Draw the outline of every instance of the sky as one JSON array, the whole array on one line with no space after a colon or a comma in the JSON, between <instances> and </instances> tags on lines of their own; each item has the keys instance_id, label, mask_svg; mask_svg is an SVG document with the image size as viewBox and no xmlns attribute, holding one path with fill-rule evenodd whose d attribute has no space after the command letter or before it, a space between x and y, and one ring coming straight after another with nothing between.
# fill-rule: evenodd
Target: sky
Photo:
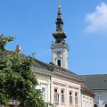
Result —
<instances>
[{"instance_id":1,"label":"sky","mask_svg":"<svg viewBox=\"0 0 107 107\"><path fill-rule=\"evenodd\" d=\"M93 74L107 74L107 0L61 0L61 8L62 16L64 23L63 29L67 36L66 42L69 46L70 47L69 52L69 70L70 70L75 73L80 75ZM0 34L4 34L6 36L14 36L15 38L16 39L12 42L7 44L6 48L9 50L15 50L16 45L20 45L21 47L22 52L26 55L32 55L32 53L35 53L35 58L46 63L52 62L51 61L51 48L50 48L52 41L54 41L52 34L56 29L55 21L56 19L58 7L58 0L0 0Z\"/></svg>"}]
</instances>

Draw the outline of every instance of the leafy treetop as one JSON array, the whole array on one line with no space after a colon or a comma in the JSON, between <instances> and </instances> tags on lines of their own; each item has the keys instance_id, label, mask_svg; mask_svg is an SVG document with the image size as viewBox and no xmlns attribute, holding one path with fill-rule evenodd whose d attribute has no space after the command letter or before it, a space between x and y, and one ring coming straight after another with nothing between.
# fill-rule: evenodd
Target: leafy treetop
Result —
<instances>
[{"instance_id":1,"label":"leafy treetop","mask_svg":"<svg viewBox=\"0 0 107 107\"><path fill-rule=\"evenodd\" d=\"M7 37L2 34L0 36L0 51L5 51L5 45L9 42L14 40L14 37L11 36Z\"/></svg>"}]
</instances>

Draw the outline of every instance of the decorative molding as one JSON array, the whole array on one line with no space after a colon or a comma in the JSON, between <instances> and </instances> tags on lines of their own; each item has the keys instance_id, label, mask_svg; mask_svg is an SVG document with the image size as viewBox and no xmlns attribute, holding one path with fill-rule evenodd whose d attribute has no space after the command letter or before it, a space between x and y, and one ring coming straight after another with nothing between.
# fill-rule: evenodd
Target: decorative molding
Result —
<instances>
[{"instance_id":1,"label":"decorative molding","mask_svg":"<svg viewBox=\"0 0 107 107\"><path fill-rule=\"evenodd\" d=\"M58 84L60 83L56 82L53 81L54 86L55 85L60 85Z\"/></svg>"},{"instance_id":2,"label":"decorative molding","mask_svg":"<svg viewBox=\"0 0 107 107\"><path fill-rule=\"evenodd\" d=\"M70 82L75 83L79 85L82 83L80 81L75 79L70 76L65 75L62 73L63 74L56 72L55 71L54 76L56 76L58 78L62 78L67 81Z\"/></svg>"},{"instance_id":3,"label":"decorative molding","mask_svg":"<svg viewBox=\"0 0 107 107\"><path fill-rule=\"evenodd\" d=\"M79 90L79 87L74 87L74 89Z\"/></svg>"},{"instance_id":4,"label":"decorative molding","mask_svg":"<svg viewBox=\"0 0 107 107\"><path fill-rule=\"evenodd\" d=\"M56 85L60 86L67 87L67 84L63 84L59 82L60 83L53 81L53 84ZM75 89L75 90L79 90L79 87L71 86L69 84L68 88Z\"/></svg>"},{"instance_id":5,"label":"decorative molding","mask_svg":"<svg viewBox=\"0 0 107 107\"><path fill-rule=\"evenodd\" d=\"M67 85L60 83L60 86L66 87Z\"/></svg>"},{"instance_id":6,"label":"decorative molding","mask_svg":"<svg viewBox=\"0 0 107 107\"><path fill-rule=\"evenodd\" d=\"M65 87L68 85L64 84L63 84L59 82L60 83L53 81L53 84L56 85L62 86Z\"/></svg>"},{"instance_id":7,"label":"decorative molding","mask_svg":"<svg viewBox=\"0 0 107 107\"><path fill-rule=\"evenodd\" d=\"M68 87L74 89L72 88L74 87L69 85Z\"/></svg>"},{"instance_id":8,"label":"decorative molding","mask_svg":"<svg viewBox=\"0 0 107 107\"><path fill-rule=\"evenodd\" d=\"M43 74L47 76L51 76L52 74L52 72L47 70L34 67L32 67L32 70L34 73Z\"/></svg>"}]
</instances>

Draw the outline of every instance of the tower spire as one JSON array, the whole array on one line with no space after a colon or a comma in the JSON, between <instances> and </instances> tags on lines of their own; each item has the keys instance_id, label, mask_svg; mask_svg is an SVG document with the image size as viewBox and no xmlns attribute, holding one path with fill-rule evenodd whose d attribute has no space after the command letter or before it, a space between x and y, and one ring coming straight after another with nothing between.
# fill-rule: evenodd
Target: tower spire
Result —
<instances>
[{"instance_id":1,"label":"tower spire","mask_svg":"<svg viewBox=\"0 0 107 107\"><path fill-rule=\"evenodd\" d=\"M68 54L69 48L67 44L68 43L65 43L66 34L65 33L63 30L63 23L64 25L63 20L61 16L61 9L60 0L58 0L58 10L56 20L56 30L53 34L54 39L55 37L55 41L56 42L52 43L51 47L52 51L52 60L53 64L58 65L56 66L62 67L67 69L68 67Z\"/></svg>"},{"instance_id":2,"label":"tower spire","mask_svg":"<svg viewBox=\"0 0 107 107\"><path fill-rule=\"evenodd\" d=\"M63 21L61 15L61 7L60 0L58 0L58 9L56 21L56 31L63 31L63 30L62 26L63 28L62 24L63 26Z\"/></svg>"},{"instance_id":3,"label":"tower spire","mask_svg":"<svg viewBox=\"0 0 107 107\"><path fill-rule=\"evenodd\" d=\"M58 9L56 21L56 32L53 33L53 35L56 40L55 42L58 43L64 42L64 40L66 37L66 35L63 31L63 23L64 25L63 20L61 16L61 9L60 0L58 0Z\"/></svg>"}]
</instances>

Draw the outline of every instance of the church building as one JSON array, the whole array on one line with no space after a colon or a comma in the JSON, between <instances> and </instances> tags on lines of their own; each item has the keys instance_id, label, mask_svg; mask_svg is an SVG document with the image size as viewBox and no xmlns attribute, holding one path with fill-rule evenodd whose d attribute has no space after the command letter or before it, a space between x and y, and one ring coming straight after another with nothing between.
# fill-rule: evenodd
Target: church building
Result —
<instances>
[{"instance_id":1,"label":"church building","mask_svg":"<svg viewBox=\"0 0 107 107\"><path fill-rule=\"evenodd\" d=\"M61 16L61 7L59 2L57 15L56 22L56 31L52 34L55 40L51 45L52 55L52 62L48 64L47 64L36 59L34 64L32 68L38 80L39 84L38 88L40 88L43 94L43 98L45 102L48 102L52 104L52 107L93 107L94 103L94 95L90 89L86 86L80 76L76 74L69 70L68 69L68 57L69 47L67 43L66 42L67 35L66 34L63 30L63 24L64 24L63 20Z\"/></svg>"}]
</instances>

